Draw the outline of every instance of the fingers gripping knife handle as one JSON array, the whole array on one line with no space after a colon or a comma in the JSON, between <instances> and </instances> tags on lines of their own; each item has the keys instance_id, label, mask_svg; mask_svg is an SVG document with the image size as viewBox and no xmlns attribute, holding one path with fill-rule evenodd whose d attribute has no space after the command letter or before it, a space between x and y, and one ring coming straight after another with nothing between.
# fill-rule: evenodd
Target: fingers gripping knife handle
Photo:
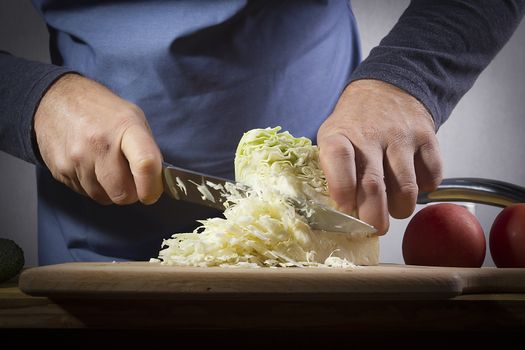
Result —
<instances>
[{"instance_id":1,"label":"fingers gripping knife handle","mask_svg":"<svg viewBox=\"0 0 525 350\"><path fill-rule=\"evenodd\" d=\"M417 204L425 204L433 202L470 202L505 207L514 203L525 203L525 188L509 183L501 181L479 178L449 178L444 180L434 192L423 192L418 195Z\"/></svg>"}]
</instances>

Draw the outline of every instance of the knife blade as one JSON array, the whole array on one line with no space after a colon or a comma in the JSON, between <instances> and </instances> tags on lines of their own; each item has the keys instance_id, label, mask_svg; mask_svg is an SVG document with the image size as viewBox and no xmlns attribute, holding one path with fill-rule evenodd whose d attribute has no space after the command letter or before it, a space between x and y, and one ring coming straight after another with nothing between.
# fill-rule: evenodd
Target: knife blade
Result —
<instances>
[{"instance_id":1,"label":"knife blade","mask_svg":"<svg viewBox=\"0 0 525 350\"><path fill-rule=\"evenodd\" d=\"M224 189L227 183L233 183L233 181L174 166L165 162L163 164L163 171L164 191L175 199L189 202L210 207L224 211L225 210L224 203L225 202ZM307 208L306 212L311 213L306 217L312 229L325 231L346 233L354 235L363 235L367 236L374 235L378 232L373 226L351 216L311 200L306 201L302 201L298 199L290 199L296 208ZM248 186L241 184L237 187L240 192L248 190Z\"/></svg>"}]
</instances>

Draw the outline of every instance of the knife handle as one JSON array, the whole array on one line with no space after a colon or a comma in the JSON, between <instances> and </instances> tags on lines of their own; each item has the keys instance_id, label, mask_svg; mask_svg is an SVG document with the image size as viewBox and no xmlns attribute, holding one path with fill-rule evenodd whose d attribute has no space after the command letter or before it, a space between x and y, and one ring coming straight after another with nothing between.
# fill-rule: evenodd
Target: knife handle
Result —
<instances>
[{"instance_id":1,"label":"knife handle","mask_svg":"<svg viewBox=\"0 0 525 350\"><path fill-rule=\"evenodd\" d=\"M525 188L507 182L495 180L479 178L448 178L443 180L435 191L418 193L417 204L426 204L432 202L447 202L451 201L464 202L471 202L496 206L501 207L505 207L515 203L525 203Z\"/></svg>"}]
</instances>

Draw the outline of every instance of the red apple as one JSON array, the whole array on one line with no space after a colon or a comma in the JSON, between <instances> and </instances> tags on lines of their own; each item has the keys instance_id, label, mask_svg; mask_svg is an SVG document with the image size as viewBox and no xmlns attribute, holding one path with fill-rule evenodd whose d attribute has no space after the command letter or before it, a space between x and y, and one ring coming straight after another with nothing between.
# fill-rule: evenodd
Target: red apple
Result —
<instances>
[{"instance_id":1,"label":"red apple","mask_svg":"<svg viewBox=\"0 0 525 350\"><path fill-rule=\"evenodd\" d=\"M525 203L511 205L503 209L496 217L492 225L489 238L489 245L492 258L497 267L525 267Z\"/></svg>"},{"instance_id":2,"label":"red apple","mask_svg":"<svg viewBox=\"0 0 525 350\"><path fill-rule=\"evenodd\" d=\"M486 244L483 230L477 218L466 208L455 204L441 203L427 206L415 214L407 226L403 239L402 246L403 256L406 264L415 265L440 266L463 267L481 267L485 258Z\"/></svg>"}]
</instances>

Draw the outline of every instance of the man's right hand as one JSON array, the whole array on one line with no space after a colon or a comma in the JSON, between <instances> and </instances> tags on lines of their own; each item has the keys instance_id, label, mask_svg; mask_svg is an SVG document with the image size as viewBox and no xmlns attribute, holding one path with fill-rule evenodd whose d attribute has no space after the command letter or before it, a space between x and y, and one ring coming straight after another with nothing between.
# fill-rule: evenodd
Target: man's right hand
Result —
<instances>
[{"instance_id":1,"label":"man's right hand","mask_svg":"<svg viewBox=\"0 0 525 350\"><path fill-rule=\"evenodd\" d=\"M145 204L152 204L160 197L163 187L161 175L162 169L162 157L159 149L155 142L143 112L139 107L117 96L101 84L75 74L67 74L54 83L43 97L35 113L34 126L38 146L43 160L55 178L77 192L88 196L101 204L129 204L139 201Z\"/></svg>"}]
</instances>

